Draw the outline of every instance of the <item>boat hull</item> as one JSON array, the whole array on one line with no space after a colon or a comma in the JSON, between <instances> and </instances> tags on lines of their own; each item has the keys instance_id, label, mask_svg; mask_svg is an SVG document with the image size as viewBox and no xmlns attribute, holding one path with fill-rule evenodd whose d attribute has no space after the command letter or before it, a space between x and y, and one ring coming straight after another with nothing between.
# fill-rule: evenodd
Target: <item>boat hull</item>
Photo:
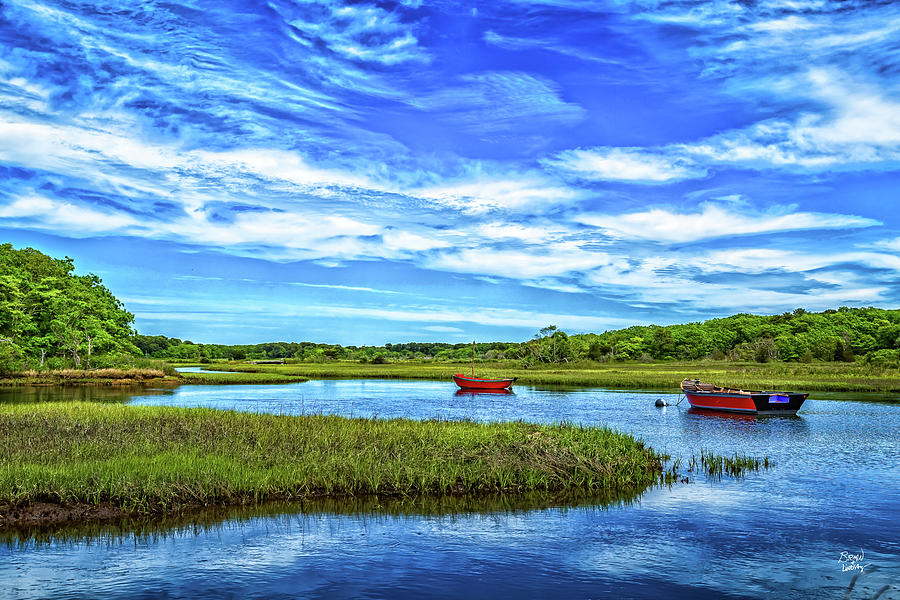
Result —
<instances>
[{"instance_id":1,"label":"boat hull","mask_svg":"<svg viewBox=\"0 0 900 600\"><path fill-rule=\"evenodd\" d=\"M737 394L722 392L685 391L685 395L692 407L709 410L748 414L769 415L795 415L809 395L807 393L767 392L756 392L749 394Z\"/></svg>"},{"instance_id":2,"label":"boat hull","mask_svg":"<svg viewBox=\"0 0 900 600\"><path fill-rule=\"evenodd\" d=\"M505 390L511 387L516 378L506 379L508 378L498 379L484 379L469 377L459 374L453 374L454 381L461 389L482 390Z\"/></svg>"}]
</instances>

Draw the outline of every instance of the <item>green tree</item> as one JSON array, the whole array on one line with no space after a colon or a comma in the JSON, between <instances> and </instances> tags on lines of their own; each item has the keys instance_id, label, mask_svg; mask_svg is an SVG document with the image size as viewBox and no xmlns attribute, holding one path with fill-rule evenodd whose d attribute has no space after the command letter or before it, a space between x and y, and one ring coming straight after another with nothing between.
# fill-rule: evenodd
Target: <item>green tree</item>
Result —
<instances>
[{"instance_id":1,"label":"green tree","mask_svg":"<svg viewBox=\"0 0 900 600\"><path fill-rule=\"evenodd\" d=\"M89 368L92 354L119 351L130 353L138 350L131 342L133 317L102 283L96 275L76 276L71 258L55 259L30 248L16 250L9 244L1 244L0 249L0 338L8 339L25 365L33 362L42 366L47 355L67 356L75 366L80 366L84 357Z\"/></svg>"}]
</instances>

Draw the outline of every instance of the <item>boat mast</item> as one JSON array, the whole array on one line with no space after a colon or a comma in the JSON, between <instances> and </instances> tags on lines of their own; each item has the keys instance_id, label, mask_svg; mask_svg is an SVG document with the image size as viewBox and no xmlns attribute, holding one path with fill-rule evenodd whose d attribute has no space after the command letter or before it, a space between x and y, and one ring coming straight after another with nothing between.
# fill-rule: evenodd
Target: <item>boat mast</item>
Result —
<instances>
[{"instance_id":1,"label":"boat mast","mask_svg":"<svg viewBox=\"0 0 900 600\"><path fill-rule=\"evenodd\" d=\"M473 339L472 348L472 378L476 377L475 376L474 370L475 362L475 342Z\"/></svg>"}]
</instances>

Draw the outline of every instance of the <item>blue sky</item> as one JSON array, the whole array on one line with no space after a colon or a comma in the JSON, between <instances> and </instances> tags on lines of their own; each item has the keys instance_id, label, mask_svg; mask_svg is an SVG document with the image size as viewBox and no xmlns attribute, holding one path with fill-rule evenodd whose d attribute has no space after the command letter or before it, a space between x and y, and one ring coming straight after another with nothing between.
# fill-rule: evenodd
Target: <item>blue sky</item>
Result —
<instances>
[{"instance_id":1,"label":"blue sky","mask_svg":"<svg viewBox=\"0 0 900 600\"><path fill-rule=\"evenodd\" d=\"M613 0L595 3L578 0L345 2L290 0L264 2L12 2L0 7L0 240L75 259L79 272L95 272L135 314L138 331L224 344L284 340L361 344L423 340L522 340L549 323L574 333L650 323L686 322L741 312L765 313L850 306L900 307L900 6L897 2L804 0Z\"/></svg>"}]
</instances>

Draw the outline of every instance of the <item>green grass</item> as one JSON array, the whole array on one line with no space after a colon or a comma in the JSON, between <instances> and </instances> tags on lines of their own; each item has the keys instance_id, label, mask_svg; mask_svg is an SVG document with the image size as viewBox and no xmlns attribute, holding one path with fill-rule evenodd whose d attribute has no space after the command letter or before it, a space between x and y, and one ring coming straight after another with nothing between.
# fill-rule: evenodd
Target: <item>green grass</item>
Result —
<instances>
[{"instance_id":1,"label":"green grass","mask_svg":"<svg viewBox=\"0 0 900 600\"><path fill-rule=\"evenodd\" d=\"M275 373L260 373L250 372L228 373L204 372L200 373L180 373L180 383L191 384L220 385L227 384L273 384L294 383L308 381L308 377Z\"/></svg>"},{"instance_id":2,"label":"green grass","mask_svg":"<svg viewBox=\"0 0 900 600\"><path fill-rule=\"evenodd\" d=\"M761 468L768 469L775 465L767 456L761 459L742 454L735 453L731 456L714 455L711 451L701 449L699 459L694 455L689 459L688 471L703 471L713 478L720 478L724 476L741 477L749 471L757 471Z\"/></svg>"},{"instance_id":3,"label":"green grass","mask_svg":"<svg viewBox=\"0 0 900 600\"><path fill-rule=\"evenodd\" d=\"M319 415L293 416L244 413L196 408L151 407L85 403L49 403L0 406L0 504L23 506L39 502L96 504L108 501L130 512L159 513L184 505L234 504L324 496L455 494L496 492L642 490L659 479L664 458L635 438L603 428L559 425L363 419Z\"/></svg>"},{"instance_id":4,"label":"green grass","mask_svg":"<svg viewBox=\"0 0 900 600\"><path fill-rule=\"evenodd\" d=\"M770 390L888 392L900 391L900 370L874 367L859 363L745 363L718 361L638 363L597 363L588 361L555 365L540 365L530 369L523 369L517 360L476 363L476 375L483 377L518 377L519 384L585 386L624 389L678 390L680 382L686 377L696 377L721 385L746 389L766 389ZM231 362L218 368L248 372L290 374L314 378L380 378L448 380L455 372L470 373L470 363L423 361L408 361L384 364L362 364L354 362L333 361L324 363L298 363L282 365L251 365Z\"/></svg>"},{"instance_id":5,"label":"green grass","mask_svg":"<svg viewBox=\"0 0 900 600\"><path fill-rule=\"evenodd\" d=\"M77 369L70 369L38 371L34 370L18 372L5 378L0 379L0 385L28 386L35 385L129 385L145 383L154 383L178 381L175 377L177 373L162 362L159 367L151 368L106 368L89 370Z\"/></svg>"}]
</instances>

